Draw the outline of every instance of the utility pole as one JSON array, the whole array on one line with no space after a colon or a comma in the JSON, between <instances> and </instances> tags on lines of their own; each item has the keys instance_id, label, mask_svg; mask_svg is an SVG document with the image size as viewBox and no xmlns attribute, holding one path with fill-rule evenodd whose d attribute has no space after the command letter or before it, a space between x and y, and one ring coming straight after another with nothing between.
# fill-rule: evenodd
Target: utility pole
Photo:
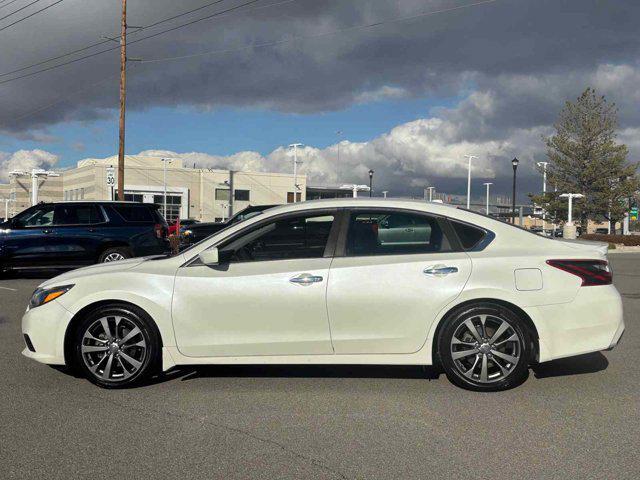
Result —
<instances>
[{"instance_id":1,"label":"utility pole","mask_svg":"<svg viewBox=\"0 0 640 480\"><path fill-rule=\"evenodd\" d=\"M483 184L486 186L486 215L489 216L490 193L490 187L493 183L488 182Z\"/></svg>"},{"instance_id":2,"label":"utility pole","mask_svg":"<svg viewBox=\"0 0 640 480\"><path fill-rule=\"evenodd\" d=\"M125 118L126 96L126 64L127 60L126 53L126 44L127 22L126 12L127 0L122 0L121 34L120 39L120 90L119 94L120 98L119 137L118 164L118 200L124 201L124 194L125 156Z\"/></svg>"}]
</instances>

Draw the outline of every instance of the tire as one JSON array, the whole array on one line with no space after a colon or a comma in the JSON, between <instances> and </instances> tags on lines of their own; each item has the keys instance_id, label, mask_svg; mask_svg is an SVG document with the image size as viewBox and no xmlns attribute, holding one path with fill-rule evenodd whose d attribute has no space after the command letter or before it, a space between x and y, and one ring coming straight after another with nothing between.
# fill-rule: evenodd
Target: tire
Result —
<instances>
[{"instance_id":1,"label":"tire","mask_svg":"<svg viewBox=\"0 0 640 480\"><path fill-rule=\"evenodd\" d=\"M455 311L446 319L438 337L438 358L447 376L452 383L469 390L490 392L506 390L519 385L527 379L530 360L532 356L530 334L523 321L512 311L504 306L488 302L465 306ZM470 328L475 326L475 336Z\"/></svg>"},{"instance_id":2,"label":"tire","mask_svg":"<svg viewBox=\"0 0 640 480\"><path fill-rule=\"evenodd\" d=\"M130 387L150 379L152 375L159 371L161 347L160 337L154 324L142 310L130 305L114 305L101 307L90 312L79 324L73 338L74 365L89 381L103 388L123 388Z\"/></svg>"},{"instance_id":3,"label":"tire","mask_svg":"<svg viewBox=\"0 0 640 480\"><path fill-rule=\"evenodd\" d=\"M125 247L113 247L105 250L101 253L98 259L98 263L105 263L132 258L133 255L130 249Z\"/></svg>"}]
</instances>

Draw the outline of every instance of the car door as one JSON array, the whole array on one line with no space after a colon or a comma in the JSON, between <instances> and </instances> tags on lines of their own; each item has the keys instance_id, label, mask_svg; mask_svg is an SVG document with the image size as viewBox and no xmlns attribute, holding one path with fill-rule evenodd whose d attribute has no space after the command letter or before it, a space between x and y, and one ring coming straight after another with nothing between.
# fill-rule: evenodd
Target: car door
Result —
<instances>
[{"instance_id":1,"label":"car door","mask_svg":"<svg viewBox=\"0 0 640 480\"><path fill-rule=\"evenodd\" d=\"M327 301L334 350L336 354L403 354L416 352L423 346L432 323L440 311L460 294L471 272L471 261L467 254L457 247L457 238L444 232L449 230L443 220L423 213L384 209L354 209L350 214L347 230L338 243L336 254L330 270ZM404 238L397 231L393 232L393 241L386 241L381 226L383 222L389 225L407 225ZM394 214L402 217L394 220Z\"/></svg>"},{"instance_id":2,"label":"car door","mask_svg":"<svg viewBox=\"0 0 640 480\"><path fill-rule=\"evenodd\" d=\"M326 305L326 287L334 241L328 241L337 235L334 211L296 214L274 219L267 219L240 232L218 245L221 261L217 266L203 265L197 257L179 269L176 274L172 310L174 329L179 350L185 355L196 357L264 355L333 354Z\"/></svg>"},{"instance_id":3,"label":"car door","mask_svg":"<svg viewBox=\"0 0 640 480\"><path fill-rule=\"evenodd\" d=\"M53 233L50 238L53 250L55 251L61 265L75 265L92 264L96 262L98 254L98 248L101 243L103 235L100 230L100 226L106 222L102 211L96 204L62 203L55 206L52 229Z\"/></svg>"},{"instance_id":4,"label":"car door","mask_svg":"<svg viewBox=\"0 0 640 480\"><path fill-rule=\"evenodd\" d=\"M54 210L54 206L49 203L32 207L20 213L10 221L10 227L3 236L2 256L8 267L19 268L53 265L56 261L56 255L51 241Z\"/></svg>"}]
</instances>

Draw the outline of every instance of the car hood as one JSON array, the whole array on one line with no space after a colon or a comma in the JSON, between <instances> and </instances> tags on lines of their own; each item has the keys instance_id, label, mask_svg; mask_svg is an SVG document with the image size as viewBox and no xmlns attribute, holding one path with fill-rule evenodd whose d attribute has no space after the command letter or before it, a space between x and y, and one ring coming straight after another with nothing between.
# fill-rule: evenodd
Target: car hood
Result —
<instances>
[{"instance_id":1,"label":"car hood","mask_svg":"<svg viewBox=\"0 0 640 480\"><path fill-rule=\"evenodd\" d=\"M70 282L83 277L98 275L107 273L120 272L128 270L135 267L148 260L156 257L139 257L121 261L98 264L85 267L69 271L48 280L39 285L39 287L45 287L64 284L62 283Z\"/></svg>"}]
</instances>

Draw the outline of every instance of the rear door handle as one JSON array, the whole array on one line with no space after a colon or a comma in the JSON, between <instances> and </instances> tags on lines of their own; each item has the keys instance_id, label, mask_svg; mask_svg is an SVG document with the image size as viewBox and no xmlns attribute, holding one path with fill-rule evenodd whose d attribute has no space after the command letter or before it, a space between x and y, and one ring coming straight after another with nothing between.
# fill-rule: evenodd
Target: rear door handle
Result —
<instances>
[{"instance_id":1,"label":"rear door handle","mask_svg":"<svg viewBox=\"0 0 640 480\"><path fill-rule=\"evenodd\" d=\"M292 283L304 286L306 286L323 281L323 277L321 276L314 275L307 273L302 273L288 280Z\"/></svg>"},{"instance_id":2,"label":"rear door handle","mask_svg":"<svg viewBox=\"0 0 640 480\"><path fill-rule=\"evenodd\" d=\"M49 234L53 233L53 230L48 229L44 229L43 231L42 229L42 233Z\"/></svg>"},{"instance_id":3,"label":"rear door handle","mask_svg":"<svg viewBox=\"0 0 640 480\"><path fill-rule=\"evenodd\" d=\"M454 266L439 265L435 265L426 268L422 271L425 275L441 277L441 276L445 276L450 274L458 272L458 268Z\"/></svg>"}]
</instances>

